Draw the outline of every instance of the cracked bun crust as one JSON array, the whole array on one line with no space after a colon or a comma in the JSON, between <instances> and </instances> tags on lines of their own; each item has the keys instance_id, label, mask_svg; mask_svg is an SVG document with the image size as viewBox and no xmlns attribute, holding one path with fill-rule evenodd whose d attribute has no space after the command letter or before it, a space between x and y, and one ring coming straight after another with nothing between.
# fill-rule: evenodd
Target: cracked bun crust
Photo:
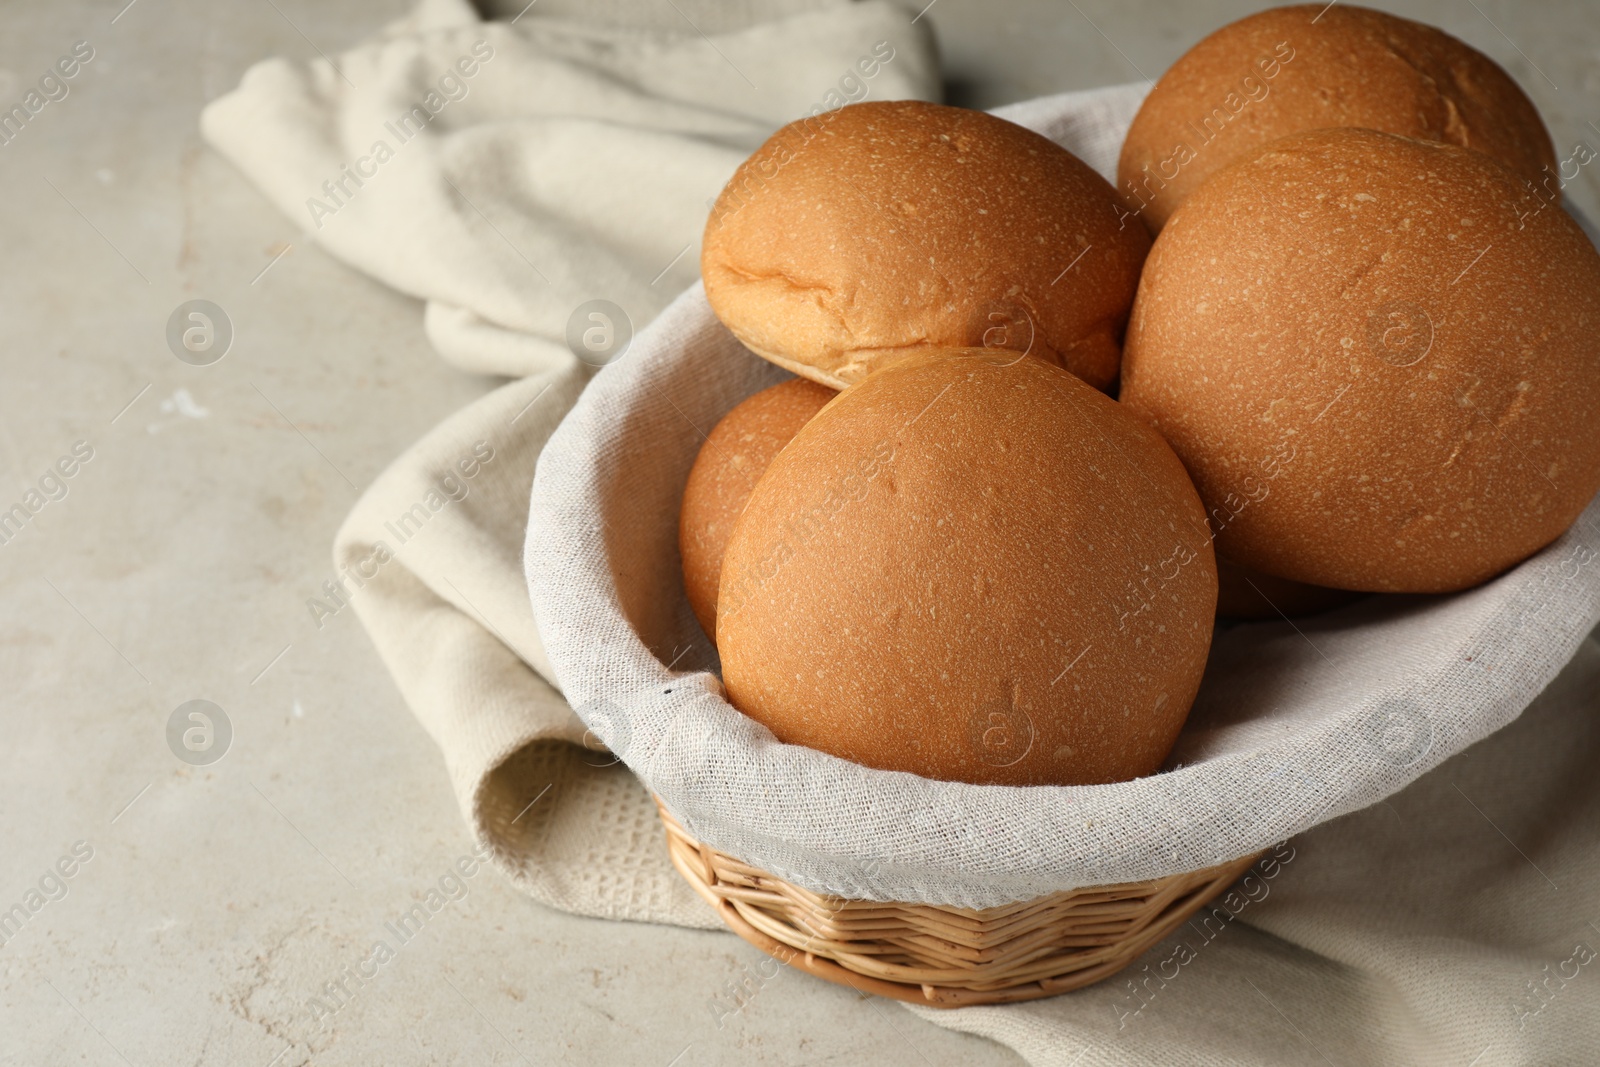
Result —
<instances>
[{"instance_id":1,"label":"cracked bun crust","mask_svg":"<svg viewBox=\"0 0 1600 1067\"><path fill-rule=\"evenodd\" d=\"M722 322L751 350L798 375L838 389L854 383L884 361L914 350L950 346L980 346L1029 351L1103 389L1116 382L1126 318L1149 242L1147 233L1121 210L1111 185L1076 157L1041 135L986 113L913 101L860 103L784 126L736 171L711 212L701 250L706 297Z\"/></svg>"},{"instance_id":2,"label":"cracked bun crust","mask_svg":"<svg viewBox=\"0 0 1600 1067\"><path fill-rule=\"evenodd\" d=\"M1265 144L1280 137L1317 128L1361 127L1479 150L1504 161L1523 178L1548 185L1547 197L1559 197L1553 145L1534 105L1504 70L1482 53L1434 27L1378 11L1346 5L1314 4L1270 9L1223 27L1196 44L1160 78L1137 113L1125 140L1118 168L1118 188L1130 210L1137 210L1152 232L1158 232L1179 204L1211 173L1257 154Z\"/></svg>"},{"instance_id":3,"label":"cracked bun crust","mask_svg":"<svg viewBox=\"0 0 1600 1067\"><path fill-rule=\"evenodd\" d=\"M1080 784L1128 780L1160 769L1197 692L1209 648L1217 590L1215 563L1199 500L1181 464L1160 436L1081 380L1039 359L985 348L916 353L880 368L818 413L773 460L735 525L720 579L717 638L729 700L779 738L876 768L971 783Z\"/></svg>"},{"instance_id":4,"label":"cracked bun crust","mask_svg":"<svg viewBox=\"0 0 1600 1067\"><path fill-rule=\"evenodd\" d=\"M1371 592L1448 592L1476 585L1547 545L1571 525L1600 488L1600 267L1600 254L1566 212L1528 192L1519 177L1487 154L1356 128L1303 133L1274 142L1260 157L1216 174L1184 202L1154 244L1130 322L1120 402L1152 422L1181 457L1208 507L1219 556L1250 569L1314 585Z\"/></svg>"},{"instance_id":5,"label":"cracked bun crust","mask_svg":"<svg viewBox=\"0 0 1600 1067\"><path fill-rule=\"evenodd\" d=\"M687 598L704 631L715 642L717 590L725 550L735 522L772 459L817 412L838 394L833 390L804 379L792 379L753 394L730 410L706 437L688 476L681 505L679 527L680 554Z\"/></svg>"}]
</instances>

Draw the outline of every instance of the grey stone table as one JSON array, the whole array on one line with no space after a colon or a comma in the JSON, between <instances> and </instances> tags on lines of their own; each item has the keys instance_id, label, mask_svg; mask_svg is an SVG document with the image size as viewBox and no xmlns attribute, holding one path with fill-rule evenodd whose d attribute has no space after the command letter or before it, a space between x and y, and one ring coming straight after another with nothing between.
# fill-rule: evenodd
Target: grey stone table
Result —
<instances>
[{"instance_id":1,"label":"grey stone table","mask_svg":"<svg viewBox=\"0 0 1600 1067\"><path fill-rule=\"evenodd\" d=\"M329 576L332 535L358 494L406 445L493 384L447 368L423 341L419 306L329 259L199 142L196 114L264 55L335 53L406 9L403 0L360 0L337 6L303 0L30 2L0 4L0 103L8 109L81 40L93 53L18 136L0 148L0 361L0 509L38 492L39 513L0 547L0 908L23 907L0 932L0 1064L304 1064L405 1063L1016 1064L1012 1053L787 970L761 982L743 1010L718 1022L707 1004L765 958L729 935L573 918L532 905L487 868L453 875L470 845L434 747L406 710L355 618L344 612L318 630L303 605ZM939 0L926 12L942 41L952 102L985 107L1044 93L1155 76L1202 33L1259 5L1230 2ZM1592 3L1437 2L1397 3L1396 10L1443 25L1505 64L1543 109L1562 152L1600 132L1600 12ZM204 297L225 307L235 329L227 359L204 368L177 361L165 341L170 316L182 302ZM175 759L166 731L175 708L197 698L224 708L232 735L225 760L208 765ZM370 963L370 945L386 924L436 887L457 898L386 960ZM1588 167L1568 193L1591 212L1600 202L1600 175Z\"/></svg>"}]
</instances>

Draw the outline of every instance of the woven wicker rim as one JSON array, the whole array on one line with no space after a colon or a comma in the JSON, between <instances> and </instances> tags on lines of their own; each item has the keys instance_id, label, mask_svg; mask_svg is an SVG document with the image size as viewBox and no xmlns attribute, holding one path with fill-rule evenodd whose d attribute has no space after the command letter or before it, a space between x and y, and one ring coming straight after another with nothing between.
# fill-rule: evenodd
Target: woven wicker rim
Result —
<instances>
[{"instance_id":1,"label":"woven wicker rim","mask_svg":"<svg viewBox=\"0 0 1600 1067\"><path fill-rule=\"evenodd\" d=\"M657 799L674 867L735 933L775 958L828 981L899 1000L945 1008L1032 1000L1084 987L1117 973L1240 877L1260 856L1253 855L1205 870L1135 883L1080 888L991 909L855 900L811 892L741 862L692 838Z\"/></svg>"}]
</instances>

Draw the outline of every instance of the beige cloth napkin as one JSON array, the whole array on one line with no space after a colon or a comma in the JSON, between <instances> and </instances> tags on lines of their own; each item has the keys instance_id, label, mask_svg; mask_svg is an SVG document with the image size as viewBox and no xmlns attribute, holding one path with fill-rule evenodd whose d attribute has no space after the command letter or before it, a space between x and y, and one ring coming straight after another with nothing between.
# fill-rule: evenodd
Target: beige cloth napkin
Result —
<instances>
[{"instance_id":1,"label":"beige cloth napkin","mask_svg":"<svg viewBox=\"0 0 1600 1067\"><path fill-rule=\"evenodd\" d=\"M568 317L591 298L611 300L640 328L698 275L699 239L710 204L739 162L783 122L853 99L937 98L937 66L929 24L882 0L769 0L537 5L513 24L484 22L465 0L424 0L410 16L331 61L264 60L202 114L202 133L325 249L355 267L426 301L425 328L442 356L467 370L518 376L448 420L408 451L368 488L338 535L334 556L357 611L412 709L441 747L464 815L513 880L538 901L581 914L715 928L721 924L670 867L655 809L640 784L589 735L554 688L530 613L520 564L529 492L538 453L591 372L566 345Z\"/></svg>"},{"instance_id":2,"label":"beige cloth napkin","mask_svg":"<svg viewBox=\"0 0 1600 1067\"><path fill-rule=\"evenodd\" d=\"M1321 826L1288 842L1273 864L1220 900L1222 915L1202 914L1113 979L1073 994L1028 1004L947 1012L913 1009L936 1023L1002 1041L1039 1067L1106 1067L1110 1065L1336 1065L1340 1067L1550 1067L1600 1064L1600 758L1600 645L1592 635L1555 683L1512 725L1452 758L1387 801Z\"/></svg>"},{"instance_id":3,"label":"beige cloth napkin","mask_svg":"<svg viewBox=\"0 0 1600 1067\"><path fill-rule=\"evenodd\" d=\"M892 41L896 56L869 85L872 98L937 95L936 69L926 25L885 4L676 4L699 31L676 29L659 9L644 33L627 3L608 3L581 22L530 13L514 26L484 25L461 0L426 0L411 17L330 63L263 62L203 116L205 136L335 256L427 302L425 326L442 355L466 369L519 376L437 427L372 484L339 534L334 556L353 587L352 601L412 710L440 745L465 816L510 877L537 901L582 914L714 928L719 922L670 869L652 803L634 778L593 743L552 685L522 583L521 551L529 483L539 451L588 378L562 340L571 310L595 296L616 301L640 327L694 277L706 201L766 131L822 102L876 40ZM1118 981L1032 1005L924 1014L937 1023L1000 1039L1037 1064L1591 1064L1600 1045L1600 979L1590 946L1600 946L1600 789L1590 771L1600 753L1600 648L1590 643L1542 701L1508 730L1461 754L1390 801L1304 834L1231 919L1215 917L1160 945ZM384 127L422 104L428 127L402 143ZM382 163L370 151L378 139L397 141ZM361 185L343 175L346 165L371 171Z\"/></svg>"},{"instance_id":4,"label":"beige cloth napkin","mask_svg":"<svg viewBox=\"0 0 1600 1067\"><path fill-rule=\"evenodd\" d=\"M265 60L248 70L237 90L214 101L201 115L202 134L328 252L425 303L424 328L441 355L467 370L521 376L565 365L573 359L565 340L569 316L584 302L600 297L620 305L639 327L698 277L698 241L712 200L735 167L777 127L825 103L938 95L937 68L927 24L883 0L766 0L764 22L714 33L694 29L729 19L714 0L677 0L679 29L633 31L544 16L537 4L514 24L482 21L466 0L423 0L412 15L333 61ZM864 78L856 66L882 40L890 57Z\"/></svg>"}]
</instances>

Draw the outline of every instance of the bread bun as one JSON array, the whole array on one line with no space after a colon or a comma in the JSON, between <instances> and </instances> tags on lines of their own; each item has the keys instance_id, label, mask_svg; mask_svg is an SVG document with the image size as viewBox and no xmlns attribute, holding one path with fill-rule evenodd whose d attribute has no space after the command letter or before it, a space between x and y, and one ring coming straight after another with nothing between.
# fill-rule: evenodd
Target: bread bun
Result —
<instances>
[{"instance_id":1,"label":"bread bun","mask_svg":"<svg viewBox=\"0 0 1600 1067\"><path fill-rule=\"evenodd\" d=\"M730 410L708 434L688 475L680 510L679 541L685 589L690 605L706 634L715 642L717 590L726 546L736 520L770 462L802 426L836 395L835 391L803 379L791 379L753 394Z\"/></svg>"},{"instance_id":2,"label":"bread bun","mask_svg":"<svg viewBox=\"0 0 1600 1067\"><path fill-rule=\"evenodd\" d=\"M1290 619L1327 611L1361 598L1362 594L1306 584L1247 570L1219 558L1217 562L1218 576L1217 616L1240 621Z\"/></svg>"},{"instance_id":3,"label":"bread bun","mask_svg":"<svg viewBox=\"0 0 1600 1067\"><path fill-rule=\"evenodd\" d=\"M986 113L913 101L855 104L785 126L739 168L717 201L704 233L702 268L707 298L717 315L748 348L797 374L838 389L859 380L874 366L914 349L966 345L1029 351L1104 389L1116 380L1125 321L1149 241L1143 228L1124 220L1111 185L1074 156L1041 135Z\"/></svg>"},{"instance_id":4,"label":"bread bun","mask_svg":"<svg viewBox=\"0 0 1600 1067\"><path fill-rule=\"evenodd\" d=\"M1200 683L1212 631L1217 577L1199 500L1179 461L1158 435L1079 379L1037 358L972 349L924 352L890 363L846 391L804 427L770 465L735 526L721 575L716 629L729 700L779 738L874 767L956 782L1076 785L1123 780L1157 771L1175 740Z\"/></svg>"},{"instance_id":5,"label":"bread bun","mask_svg":"<svg viewBox=\"0 0 1600 1067\"><path fill-rule=\"evenodd\" d=\"M1476 149L1501 159L1523 178L1547 185L1551 200L1560 194L1552 143L1534 105L1505 71L1483 54L1434 27L1378 11L1347 5L1312 4L1266 10L1225 26L1199 42L1164 74L1144 101L1127 134L1118 167L1118 186L1126 202L1157 233L1178 205L1211 173L1256 154L1268 142L1293 133L1328 127L1361 127Z\"/></svg>"},{"instance_id":6,"label":"bread bun","mask_svg":"<svg viewBox=\"0 0 1600 1067\"><path fill-rule=\"evenodd\" d=\"M1316 585L1364 591L1445 592L1475 585L1543 547L1571 525L1600 488L1600 334L1600 256L1568 214L1528 194L1519 178L1493 158L1466 149L1358 129L1333 129L1275 141L1261 156L1218 173L1184 202L1155 243L1130 322L1121 400L1156 426L1183 460L1207 504L1220 556L1255 570Z\"/></svg>"}]
</instances>

